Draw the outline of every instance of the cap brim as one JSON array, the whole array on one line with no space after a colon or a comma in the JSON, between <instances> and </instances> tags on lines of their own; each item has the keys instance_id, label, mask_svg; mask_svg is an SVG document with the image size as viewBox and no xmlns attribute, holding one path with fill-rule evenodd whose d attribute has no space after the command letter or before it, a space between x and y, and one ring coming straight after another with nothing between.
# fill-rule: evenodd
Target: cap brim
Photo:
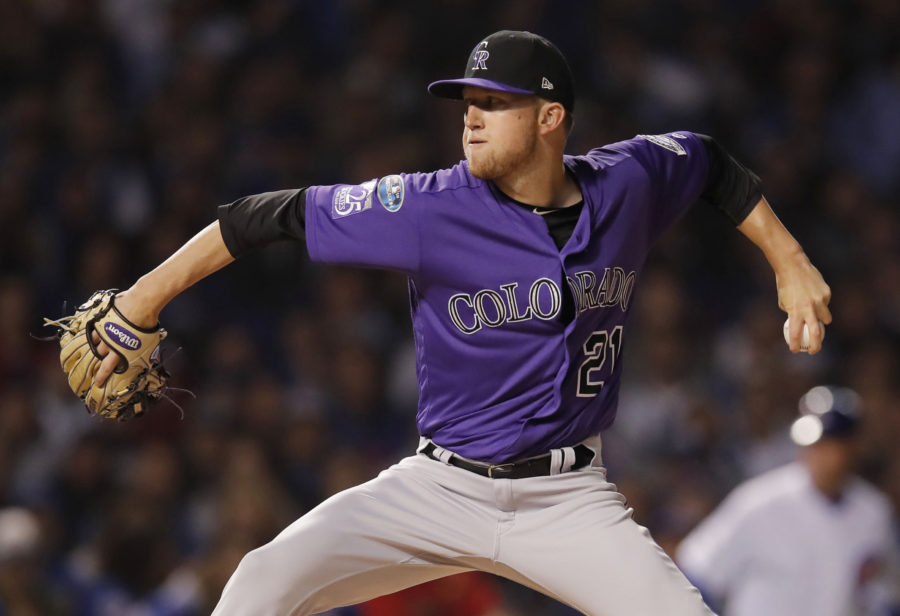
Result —
<instances>
[{"instance_id":1,"label":"cap brim","mask_svg":"<svg viewBox=\"0 0 900 616\"><path fill-rule=\"evenodd\" d=\"M534 94L532 91L514 87L509 85L487 79L477 78L464 78L460 79L435 81L428 86L428 91L433 95L438 97L461 100L463 87L468 86L480 87L487 89L513 93L526 94Z\"/></svg>"}]
</instances>

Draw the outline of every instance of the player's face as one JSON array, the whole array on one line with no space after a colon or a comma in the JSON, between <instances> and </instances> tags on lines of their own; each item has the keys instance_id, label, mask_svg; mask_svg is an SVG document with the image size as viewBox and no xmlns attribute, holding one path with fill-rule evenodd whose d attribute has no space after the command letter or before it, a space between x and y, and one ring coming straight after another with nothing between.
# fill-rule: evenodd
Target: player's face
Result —
<instances>
[{"instance_id":1,"label":"player's face","mask_svg":"<svg viewBox=\"0 0 900 616\"><path fill-rule=\"evenodd\" d=\"M856 439L848 438L843 439L833 438L824 438L818 442L803 449L806 463L815 482L824 491L839 494L854 469L858 451L858 443Z\"/></svg>"},{"instance_id":2,"label":"player's face","mask_svg":"<svg viewBox=\"0 0 900 616\"><path fill-rule=\"evenodd\" d=\"M535 96L510 93L467 86L463 91L465 108L462 144L470 172L475 176L483 179L494 180L504 177L515 171L532 156L537 144L538 129L537 120L539 107Z\"/></svg>"}]
</instances>

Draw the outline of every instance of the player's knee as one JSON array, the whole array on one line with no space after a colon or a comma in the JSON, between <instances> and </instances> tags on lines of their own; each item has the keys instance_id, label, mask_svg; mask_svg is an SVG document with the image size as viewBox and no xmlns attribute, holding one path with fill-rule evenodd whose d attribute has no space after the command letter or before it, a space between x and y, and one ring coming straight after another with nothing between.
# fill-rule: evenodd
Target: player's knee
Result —
<instances>
[{"instance_id":1,"label":"player's knee","mask_svg":"<svg viewBox=\"0 0 900 616\"><path fill-rule=\"evenodd\" d=\"M291 589L291 585L279 575L281 567L265 554L265 545L247 553L241 560L225 588L218 608L222 614L262 613L286 613L283 609L289 599L287 595Z\"/></svg>"},{"instance_id":2,"label":"player's knee","mask_svg":"<svg viewBox=\"0 0 900 616\"><path fill-rule=\"evenodd\" d=\"M257 548L245 554L234 573L234 577L240 578L253 579L265 572L266 564L265 560L261 555L261 548Z\"/></svg>"},{"instance_id":3,"label":"player's knee","mask_svg":"<svg viewBox=\"0 0 900 616\"><path fill-rule=\"evenodd\" d=\"M322 565L323 556L319 550L295 550L296 546L280 545L276 542L272 542L247 553L240 562L234 574L239 584L251 584L259 589L263 588L274 596L280 596L284 591L316 588L325 569ZM314 547L315 541L310 541L310 547Z\"/></svg>"}]
</instances>

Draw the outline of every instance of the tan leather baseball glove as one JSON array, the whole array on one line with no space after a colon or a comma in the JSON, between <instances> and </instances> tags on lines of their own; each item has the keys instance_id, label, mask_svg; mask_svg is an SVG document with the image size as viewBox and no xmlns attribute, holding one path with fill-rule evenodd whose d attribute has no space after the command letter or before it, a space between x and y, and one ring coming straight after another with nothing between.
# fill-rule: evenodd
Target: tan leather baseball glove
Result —
<instances>
[{"instance_id":1,"label":"tan leather baseball glove","mask_svg":"<svg viewBox=\"0 0 900 616\"><path fill-rule=\"evenodd\" d=\"M115 307L115 289L96 292L71 315L55 320L45 319L45 326L59 327L60 362L73 392L84 401L90 413L113 419L125 420L142 415L148 406L164 395L169 374L161 365L159 357L159 345L168 333L158 325L150 330L131 323ZM102 360L97 348L99 340L120 358L118 366L102 387L94 384L94 376Z\"/></svg>"}]
</instances>

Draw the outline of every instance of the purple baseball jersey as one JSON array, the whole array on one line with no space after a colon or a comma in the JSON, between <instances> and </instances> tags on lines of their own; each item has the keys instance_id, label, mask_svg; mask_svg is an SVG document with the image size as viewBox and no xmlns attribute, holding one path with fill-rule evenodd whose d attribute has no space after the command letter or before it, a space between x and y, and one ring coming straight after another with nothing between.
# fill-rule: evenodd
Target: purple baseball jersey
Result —
<instances>
[{"instance_id":1,"label":"purple baseball jersey","mask_svg":"<svg viewBox=\"0 0 900 616\"><path fill-rule=\"evenodd\" d=\"M592 150L583 156L565 156L564 163L581 188L585 203L573 233L561 251L556 247L541 216L511 201L493 183L473 177L464 161L451 168L434 172L392 175L357 185L314 186L308 190L306 206L306 241L312 260L390 269L407 273L416 350L419 397L417 424L420 434L464 457L496 463L542 454L553 448L573 445L609 427L615 419L621 372L621 348L627 337L626 320L641 267L655 239L697 199L705 185L708 163L704 144L690 132L646 135ZM564 302L569 302L574 319L561 318Z\"/></svg>"}]
</instances>

